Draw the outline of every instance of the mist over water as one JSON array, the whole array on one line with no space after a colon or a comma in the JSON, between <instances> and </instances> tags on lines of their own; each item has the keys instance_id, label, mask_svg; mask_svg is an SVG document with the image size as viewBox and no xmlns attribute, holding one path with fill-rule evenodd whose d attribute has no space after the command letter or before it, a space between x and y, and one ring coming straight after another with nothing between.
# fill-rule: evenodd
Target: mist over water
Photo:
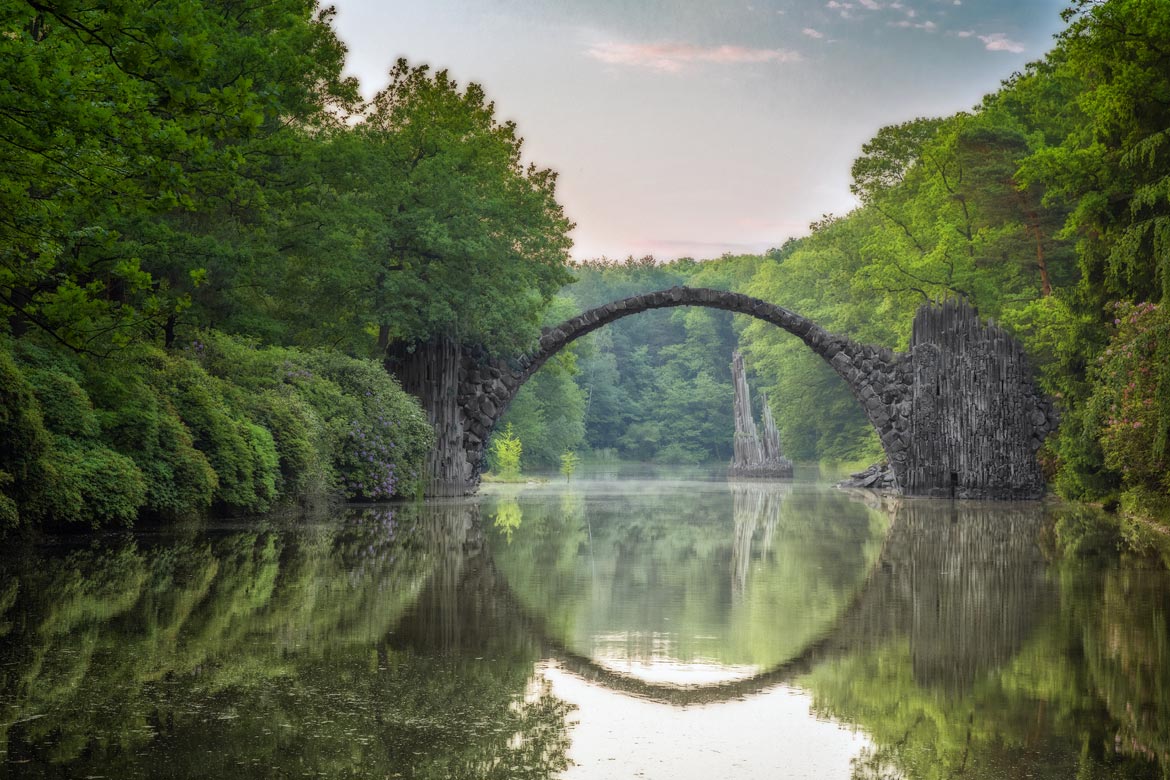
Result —
<instances>
[{"instance_id":1,"label":"mist over water","mask_svg":"<svg viewBox=\"0 0 1170 780\"><path fill-rule=\"evenodd\" d=\"M345 508L321 515L268 517L161 533L75 537L10 551L0 560L0 753L6 777L412 777L416 778L809 777L1160 777L1170 764L1170 575L1148 558L1127 552L1115 525L1093 511L1041 505L896 500L835 490L800 473L792 483L730 483L718 472L613 465L535 485L496 485L467 500Z\"/></svg>"}]
</instances>

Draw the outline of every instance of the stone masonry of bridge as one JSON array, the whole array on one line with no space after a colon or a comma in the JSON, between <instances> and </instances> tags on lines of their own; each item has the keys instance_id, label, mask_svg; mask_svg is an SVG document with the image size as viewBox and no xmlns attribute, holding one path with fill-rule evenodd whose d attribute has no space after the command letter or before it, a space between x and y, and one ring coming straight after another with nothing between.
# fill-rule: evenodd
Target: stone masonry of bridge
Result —
<instances>
[{"instance_id":1,"label":"stone masonry of bridge","mask_svg":"<svg viewBox=\"0 0 1170 780\"><path fill-rule=\"evenodd\" d=\"M401 374L405 388L419 396L438 430L439 446L433 458L428 495L455 495L475 491L489 435L521 387L552 356L577 339L620 318L653 309L681 306L702 306L744 314L774 324L799 338L843 379L877 433L902 495L1006 500L1040 498L1045 484L1035 454L1058 421L1051 403L1036 386L1021 346L1003 329L982 323L973 309L960 300L922 306L915 316L910 347L905 354L859 343L831 332L784 308L741 294L710 289L678 287L627 298L590 310L544 332L535 351L507 361L487 355L482 349L459 347L446 361L459 377L446 394L440 390L444 383L431 379L425 387Z\"/></svg>"}]
</instances>

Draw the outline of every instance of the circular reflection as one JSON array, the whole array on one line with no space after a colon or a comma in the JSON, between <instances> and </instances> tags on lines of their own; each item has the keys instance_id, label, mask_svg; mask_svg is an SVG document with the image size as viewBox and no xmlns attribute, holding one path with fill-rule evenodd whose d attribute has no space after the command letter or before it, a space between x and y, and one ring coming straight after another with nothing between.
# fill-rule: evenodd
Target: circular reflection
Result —
<instances>
[{"instance_id":1,"label":"circular reflection","mask_svg":"<svg viewBox=\"0 0 1170 780\"><path fill-rule=\"evenodd\" d=\"M503 491L484 497L483 515L494 562L518 602L552 642L606 670L654 684L698 686L725 684L756 676L794 659L833 628L862 590L879 555L889 526L888 517L838 493L802 489L786 483L687 483L625 481L587 484L578 492L541 490Z\"/></svg>"}]
</instances>

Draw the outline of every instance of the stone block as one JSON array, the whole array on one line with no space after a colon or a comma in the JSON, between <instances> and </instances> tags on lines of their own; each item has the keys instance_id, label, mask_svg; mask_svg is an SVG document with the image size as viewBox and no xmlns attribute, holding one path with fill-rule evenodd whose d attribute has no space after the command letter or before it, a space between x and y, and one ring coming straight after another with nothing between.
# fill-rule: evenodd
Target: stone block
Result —
<instances>
[{"instance_id":1,"label":"stone block","mask_svg":"<svg viewBox=\"0 0 1170 780\"><path fill-rule=\"evenodd\" d=\"M839 352L831 358L829 362L839 373L843 374L847 373L854 374L852 362L847 354L843 352Z\"/></svg>"}]
</instances>

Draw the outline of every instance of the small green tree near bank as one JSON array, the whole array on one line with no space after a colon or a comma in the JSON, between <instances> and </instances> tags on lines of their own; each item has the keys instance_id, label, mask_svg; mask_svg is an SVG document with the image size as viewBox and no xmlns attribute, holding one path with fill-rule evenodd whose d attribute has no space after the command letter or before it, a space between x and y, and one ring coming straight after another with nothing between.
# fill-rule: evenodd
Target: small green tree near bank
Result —
<instances>
[{"instance_id":1,"label":"small green tree near bank","mask_svg":"<svg viewBox=\"0 0 1170 780\"><path fill-rule=\"evenodd\" d=\"M495 471L502 478L508 480L520 479L520 467L523 447L521 441L514 433L513 426L509 423L505 428L502 433L498 432L493 436L489 451L490 458Z\"/></svg>"},{"instance_id":2,"label":"small green tree near bank","mask_svg":"<svg viewBox=\"0 0 1170 780\"><path fill-rule=\"evenodd\" d=\"M560 473L564 475L568 483L579 465L580 459L576 452L569 451L562 454L561 458Z\"/></svg>"}]
</instances>

